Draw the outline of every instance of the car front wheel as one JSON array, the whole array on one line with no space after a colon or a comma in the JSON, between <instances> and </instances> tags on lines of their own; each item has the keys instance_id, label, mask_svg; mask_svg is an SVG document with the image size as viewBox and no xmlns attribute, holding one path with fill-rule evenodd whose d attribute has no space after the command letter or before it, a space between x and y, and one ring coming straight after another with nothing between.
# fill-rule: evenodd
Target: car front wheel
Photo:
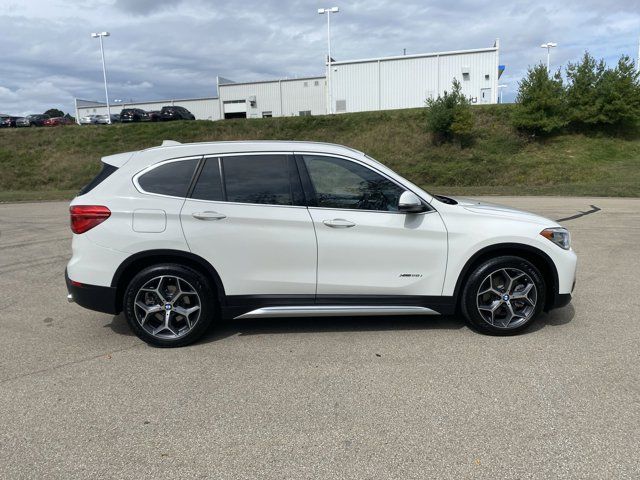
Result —
<instances>
[{"instance_id":1,"label":"car front wheel","mask_svg":"<svg viewBox=\"0 0 640 480\"><path fill-rule=\"evenodd\" d=\"M515 334L529 327L541 311L545 302L545 283L540 271L528 260L514 256L501 256L484 262L475 268L469 277L463 291L461 304L463 313L471 325L481 332L502 335Z\"/></svg>"},{"instance_id":2,"label":"car front wheel","mask_svg":"<svg viewBox=\"0 0 640 480\"><path fill-rule=\"evenodd\" d=\"M124 310L127 321L132 330L139 338L152 345L160 347L177 347L187 345L201 338L212 323L214 315L214 296L207 279L200 273L190 268L175 264L165 264L145 268L132 279L126 290L124 298Z\"/></svg>"}]
</instances>

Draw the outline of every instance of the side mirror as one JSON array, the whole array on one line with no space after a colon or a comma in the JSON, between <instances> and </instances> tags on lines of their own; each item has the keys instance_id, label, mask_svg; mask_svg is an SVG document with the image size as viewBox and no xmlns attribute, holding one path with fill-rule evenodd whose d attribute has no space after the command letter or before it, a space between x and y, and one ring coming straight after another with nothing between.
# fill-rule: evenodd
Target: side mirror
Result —
<instances>
[{"instance_id":1,"label":"side mirror","mask_svg":"<svg viewBox=\"0 0 640 480\"><path fill-rule=\"evenodd\" d=\"M426 206L418 196L413 193L409 191L404 191L399 198L398 209L399 212L408 213L419 213L423 212L427 210Z\"/></svg>"}]
</instances>

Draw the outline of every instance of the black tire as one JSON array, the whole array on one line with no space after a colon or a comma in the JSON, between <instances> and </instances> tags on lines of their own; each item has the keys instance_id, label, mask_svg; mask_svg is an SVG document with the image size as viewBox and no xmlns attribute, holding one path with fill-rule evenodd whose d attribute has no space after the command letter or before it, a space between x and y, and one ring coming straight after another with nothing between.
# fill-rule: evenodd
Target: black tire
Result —
<instances>
[{"instance_id":1,"label":"black tire","mask_svg":"<svg viewBox=\"0 0 640 480\"><path fill-rule=\"evenodd\" d=\"M199 272L191 268L176 264L161 264L148 267L139 272L130 282L125 292L123 304L126 319L132 331L141 339L151 345L158 347L181 347L195 342L204 335L213 322L216 310L216 305L214 293L207 278ZM197 295L197 300L200 304L199 315L190 329L174 338L166 338L166 336L154 335L142 326L136 315L136 299L141 289L158 277L178 278L183 281L185 285L192 287ZM164 312L159 311L153 314L157 317L151 317L154 322L161 322L158 318L163 316ZM174 318L185 319L179 315L175 314ZM150 329L153 324L145 322ZM179 295L175 297L177 302ZM138 315L142 314L138 310Z\"/></svg>"},{"instance_id":2,"label":"black tire","mask_svg":"<svg viewBox=\"0 0 640 480\"><path fill-rule=\"evenodd\" d=\"M473 270L467 279L462 291L461 304L461 310L470 325L479 332L496 335L513 335L527 329L533 323L544 307L546 287L544 279L537 267L527 260L516 256L500 256L483 262ZM493 313L483 312L478 307L483 305L478 297L481 286L486 287L488 283L484 283L491 274L500 274L504 269L513 274L516 270L525 273L522 282L530 280L536 288L532 290L535 295L535 305L531 306L524 302L520 302L528 312L524 319L516 317L516 321L512 321L511 326L502 326L497 319L493 325L482 314L493 318ZM509 314L507 303L516 301L509 298L508 292L506 297L496 295L496 300L502 303L497 313L504 312L505 319ZM488 293L489 299L494 293ZM493 287L492 279L488 281ZM502 301L505 297L508 301Z\"/></svg>"}]
</instances>

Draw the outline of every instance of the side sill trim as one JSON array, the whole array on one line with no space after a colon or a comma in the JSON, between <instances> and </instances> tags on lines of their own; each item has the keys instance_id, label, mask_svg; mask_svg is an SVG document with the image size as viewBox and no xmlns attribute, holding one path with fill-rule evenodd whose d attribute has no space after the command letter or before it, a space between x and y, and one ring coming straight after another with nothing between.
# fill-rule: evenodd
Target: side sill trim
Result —
<instances>
[{"instance_id":1,"label":"side sill trim","mask_svg":"<svg viewBox=\"0 0 640 480\"><path fill-rule=\"evenodd\" d=\"M235 317L235 319L251 318L296 317L348 316L397 315L440 315L437 311L425 307L409 306L358 306L340 305L336 306L326 305L313 305L309 306L297 306L267 307L259 308Z\"/></svg>"}]
</instances>

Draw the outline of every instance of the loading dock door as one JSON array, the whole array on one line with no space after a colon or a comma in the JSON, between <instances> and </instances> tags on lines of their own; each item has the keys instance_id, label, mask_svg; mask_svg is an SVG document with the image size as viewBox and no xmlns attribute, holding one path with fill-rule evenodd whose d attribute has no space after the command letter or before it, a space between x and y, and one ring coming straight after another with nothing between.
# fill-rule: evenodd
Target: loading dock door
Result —
<instances>
[{"instance_id":1,"label":"loading dock door","mask_svg":"<svg viewBox=\"0 0 640 480\"><path fill-rule=\"evenodd\" d=\"M224 117L225 119L236 118L247 118L247 105L246 100L234 100L230 101L223 101Z\"/></svg>"}]
</instances>

